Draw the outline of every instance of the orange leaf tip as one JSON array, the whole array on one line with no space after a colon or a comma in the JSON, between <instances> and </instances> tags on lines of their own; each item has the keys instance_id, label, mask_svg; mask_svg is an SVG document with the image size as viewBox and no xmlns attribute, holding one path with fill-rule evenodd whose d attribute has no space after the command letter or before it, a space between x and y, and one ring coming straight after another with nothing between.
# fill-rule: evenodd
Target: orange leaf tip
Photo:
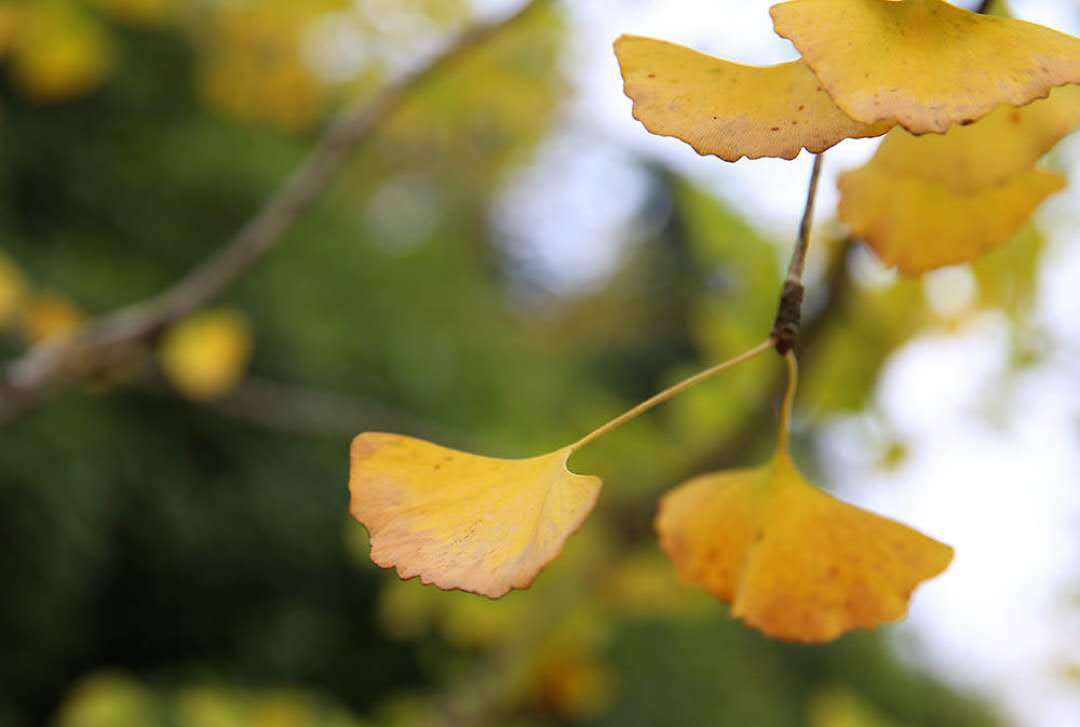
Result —
<instances>
[{"instance_id":1,"label":"orange leaf tip","mask_svg":"<svg viewBox=\"0 0 1080 727\"><path fill-rule=\"evenodd\" d=\"M845 139L878 136L889 130L893 123L864 124L849 117L832 100L808 67L799 61L768 67L749 66L715 58L669 42L636 36L622 36L614 44L624 80L625 93L633 102L633 115L653 134L678 138L703 155L714 155L732 163L743 157L751 159L766 157L793 159L804 149L818 154Z\"/></svg>"},{"instance_id":2,"label":"orange leaf tip","mask_svg":"<svg viewBox=\"0 0 1080 727\"><path fill-rule=\"evenodd\" d=\"M943 133L953 125L974 122L1002 104L1021 106L1046 95L1055 86L1080 83L1080 39L1034 24L1010 18L975 13L939 0L904 0L896 3L879 0L791 0L773 6L770 10L777 34L791 40L837 105L853 118L869 124L892 119L914 134Z\"/></svg>"},{"instance_id":3,"label":"orange leaf tip","mask_svg":"<svg viewBox=\"0 0 1080 727\"><path fill-rule=\"evenodd\" d=\"M953 549L906 526L843 502L807 483L784 449L769 464L762 467L699 476L663 497L656 522L662 546L684 580L698 584L732 606L732 614L771 637L813 643L830 641L854 628L866 628L903 618L915 586L945 571L953 556Z\"/></svg>"},{"instance_id":4,"label":"orange leaf tip","mask_svg":"<svg viewBox=\"0 0 1080 727\"><path fill-rule=\"evenodd\" d=\"M573 446L535 458L516 460L483 457L438 446L425 441L393 434L364 433L352 440L350 477L351 515L370 531L372 561L384 568L394 567L402 579L418 578L443 589L459 589L498 599L513 588L528 588L543 568L559 554L567 538L579 528L596 503L601 487L600 478L575 474L566 468Z\"/></svg>"}]
</instances>

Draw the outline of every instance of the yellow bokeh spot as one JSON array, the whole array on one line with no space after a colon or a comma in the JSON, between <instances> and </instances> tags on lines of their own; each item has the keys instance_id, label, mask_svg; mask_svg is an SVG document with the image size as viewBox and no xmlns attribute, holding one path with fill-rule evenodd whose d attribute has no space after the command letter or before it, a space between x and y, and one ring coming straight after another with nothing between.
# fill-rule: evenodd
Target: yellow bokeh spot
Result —
<instances>
[{"instance_id":1,"label":"yellow bokeh spot","mask_svg":"<svg viewBox=\"0 0 1080 727\"><path fill-rule=\"evenodd\" d=\"M196 686L185 689L176 697L174 709L179 723L185 727L247 727L243 708L234 695L224 689L210 686Z\"/></svg>"},{"instance_id":2,"label":"yellow bokeh spot","mask_svg":"<svg viewBox=\"0 0 1080 727\"><path fill-rule=\"evenodd\" d=\"M156 723L154 698L141 684L133 679L121 674L103 672L84 678L76 685L63 704L56 719L56 727L131 727L135 725L148 725Z\"/></svg>"},{"instance_id":3,"label":"yellow bokeh spot","mask_svg":"<svg viewBox=\"0 0 1080 727\"><path fill-rule=\"evenodd\" d=\"M816 693L808 703L806 727L898 727L895 723L882 716L850 689L842 687L831 687Z\"/></svg>"},{"instance_id":4,"label":"yellow bokeh spot","mask_svg":"<svg viewBox=\"0 0 1080 727\"><path fill-rule=\"evenodd\" d=\"M168 331L164 338L159 353L163 371L174 387L186 396L198 400L207 400L220 397L232 390L246 372L253 350L253 335L247 318L239 310L219 309L198 313L181 322Z\"/></svg>"},{"instance_id":5,"label":"yellow bokeh spot","mask_svg":"<svg viewBox=\"0 0 1080 727\"><path fill-rule=\"evenodd\" d=\"M28 97L43 102L57 102L79 97L101 85L111 72L114 64L114 50L110 38L101 24L67 0L52 0L33 5L22 14L13 44L12 74L16 83Z\"/></svg>"},{"instance_id":6,"label":"yellow bokeh spot","mask_svg":"<svg viewBox=\"0 0 1080 727\"><path fill-rule=\"evenodd\" d=\"M317 117L326 89L324 83L312 73L303 56L303 35L314 20L324 13L342 9L346 4L341 0L322 0L300 3L289 0L268 0L260 3L228 5L218 9L201 73L200 86L203 94L214 107L239 120L268 122L286 130L303 129Z\"/></svg>"}]
</instances>

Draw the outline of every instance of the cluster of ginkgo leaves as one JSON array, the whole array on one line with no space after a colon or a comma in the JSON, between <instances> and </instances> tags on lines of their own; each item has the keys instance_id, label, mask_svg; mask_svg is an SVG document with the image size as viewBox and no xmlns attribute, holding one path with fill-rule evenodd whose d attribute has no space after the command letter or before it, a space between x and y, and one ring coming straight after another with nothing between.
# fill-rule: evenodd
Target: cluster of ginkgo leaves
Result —
<instances>
[{"instance_id":1,"label":"cluster of ginkgo leaves","mask_svg":"<svg viewBox=\"0 0 1080 727\"><path fill-rule=\"evenodd\" d=\"M889 264L911 273L965 261L1008 240L1045 198L1065 185L1062 177L1035 167L1040 157L1080 123L1080 88L1063 86L1080 83L1080 39L1004 16L974 13L938 0L789 0L770 9L777 33L793 42L803 59L773 67L752 67L721 60L659 40L621 37L615 47L635 115L651 132L684 140L700 153L732 161L765 157L794 158L804 149L817 154L846 139L888 135L869 164L842 177L840 217ZM662 545L682 576L732 605L732 614L767 634L786 640L827 642L848 630L903 618L913 589L949 566L951 548L898 523L843 503L809 484L794 465L787 442L797 378L795 356L788 351L789 386L782 410L778 451L765 466L699 476L663 497L656 523ZM598 478L569 472L569 456L598 437L703 380L774 347L773 338L662 393L571 445L543 456L518 461L480 457L395 434L364 433L353 441L350 482L352 515L370 531L372 560L403 577L498 598L513 588L527 588L592 510L602 487Z\"/></svg>"}]
</instances>

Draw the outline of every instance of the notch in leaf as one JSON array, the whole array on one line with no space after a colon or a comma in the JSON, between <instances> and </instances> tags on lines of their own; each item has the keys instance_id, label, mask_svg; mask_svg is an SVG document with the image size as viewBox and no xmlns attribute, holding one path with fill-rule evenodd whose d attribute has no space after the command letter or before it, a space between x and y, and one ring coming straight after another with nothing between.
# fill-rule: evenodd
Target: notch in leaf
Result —
<instances>
[{"instance_id":1,"label":"notch in leaf","mask_svg":"<svg viewBox=\"0 0 1080 727\"><path fill-rule=\"evenodd\" d=\"M636 36L621 36L614 45L623 76L625 93L633 102L633 114L651 133L681 139L702 155L715 155L726 161L774 157L792 160L804 149L818 154L845 139L879 136L887 132L893 123L864 124L849 117L832 101L808 67L799 61L768 67L749 66L715 58L669 42Z\"/></svg>"},{"instance_id":2,"label":"notch in leaf","mask_svg":"<svg viewBox=\"0 0 1080 727\"><path fill-rule=\"evenodd\" d=\"M521 460L488 458L445 448L420 440L394 434L366 433L352 442L351 514L370 531L372 560L381 567L396 567L401 579L419 576L422 582L446 589L460 589L498 599L513 588L528 588L542 568L559 554L566 539L577 530L594 507L602 485L600 478L573 474L566 466L573 449L567 448L539 457Z\"/></svg>"}]
</instances>

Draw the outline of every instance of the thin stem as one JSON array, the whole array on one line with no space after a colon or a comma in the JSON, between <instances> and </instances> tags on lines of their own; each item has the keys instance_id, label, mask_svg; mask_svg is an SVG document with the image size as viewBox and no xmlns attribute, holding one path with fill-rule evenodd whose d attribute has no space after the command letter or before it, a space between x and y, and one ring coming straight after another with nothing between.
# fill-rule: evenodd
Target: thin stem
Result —
<instances>
[{"instance_id":1,"label":"thin stem","mask_svg":"<svg viewBox=\"0 0 1080 727\"><path fill-rule=\"evenodd\" d=\"M809 249L810 237L816 200L824 157L824 152L815 156L811 173L807 197L800 225L797 243L790 261L786 280L797 282L801 282L805 266L805 260Z\"/></svg>"},{"instance_id":2,"label":"thin stem","mask_svg":"<svg viewBox=\"0 0 1080 727\"><path fill-rule=\"evenodd\" d=\"M805 291L802 281L806 258L809 248L814 210L824 157L823 153L815 156L807 196L796 245L789 266L771 336L775 342L776 349L782 356L792 349L798 337L801 320L801 311Z\"/></svg>"},{"instance_id":3,"label":"thin stem","mask_svg":"<svg viewBox=\"0 0 1080 727\"><path fill-rule=\"evenodd\" d=\"M788 382L780 413L779 432L779 450L785 453L788 449L789 444L791 421L795 397L798 385L799 372L797 360L793 351L788 351L784 356L788 371Z\"/></svg>"},{"instance_id":4,"label":"thin stem","mask_svg":"<svg viewBox=\"0 0 1080 727\"><path fill-rule=\"evenodd\" d=\"M755 346L749 350L729 360L714 366L691 377L661 392L600 427L569 447L574 452L655 407L673 398L683 392L725 370L747 361L773 347L775 342L770 338Z\"/></svg>"}]
</instances>

